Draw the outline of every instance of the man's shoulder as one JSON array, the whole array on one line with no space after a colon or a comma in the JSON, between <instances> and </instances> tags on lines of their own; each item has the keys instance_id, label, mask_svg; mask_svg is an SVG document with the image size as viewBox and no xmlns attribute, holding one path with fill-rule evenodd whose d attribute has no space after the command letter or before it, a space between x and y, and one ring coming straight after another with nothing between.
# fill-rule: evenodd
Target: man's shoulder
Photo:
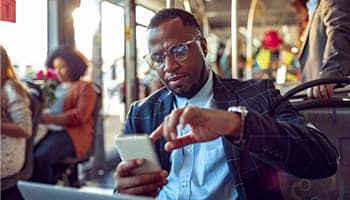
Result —
<instances>
[{"instance_id":1,"label":"man's shoulder","mask_svg":"<svg viewBox=\"0 0 350 200\"><path fill-rule=\"evenodd\" d=\"M222 83L224 86L224 87L235 90L236 92L241 91L254 89L261 90L269 89L274 87L273 81L270 79L251 79L247 80L229 79L224 79L223 78Z\"/></svg>"},{"instance_id":2,"label":"man's shoulder","mask_svg":"<svg viewBox=\"0 0 350 200\"><path fill-rule=\"evenodd\" d=\"M171 93L167 88L163 87L161 88L150 95L140 100L134 102L133 105L135 107L140 108L153 107L163 102L164 100L164 99L168 98Z\"/></svg>"},{"instance_id":3,"label":"man's shoulder","mask_svg":"<svg viewBox=\"0 0 350 200\"><path fill-rule=\"evenodd\" d=\"M240 102L246 105L255 105L253 104L260 105L264 102L268 102L269 100L277 91L274 86L272 80L268 79L253 79L242 81L244 80L230 79L225 79L220 83L223 85L215 87L214 91L216 94L216 98L220 100L226 100L234 97L239 99Z\"/></svg>"}]
</instances>

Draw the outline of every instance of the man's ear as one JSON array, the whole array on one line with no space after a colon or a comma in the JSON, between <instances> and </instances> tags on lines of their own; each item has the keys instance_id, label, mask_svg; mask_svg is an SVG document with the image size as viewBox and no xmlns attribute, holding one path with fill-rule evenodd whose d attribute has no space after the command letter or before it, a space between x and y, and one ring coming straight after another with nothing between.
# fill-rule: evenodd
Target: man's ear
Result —
<instances>
[{"instance_id":1,"label":"man's ear","mask_svg":"<svg viewBox=\"0 0 350 200\"><path fill-rule=\"evenodd\" d=\"M200 40L200 47L202 51L203 55L203 57L206 57L208 53L207 42L205 38L203 37L201 37Z\"/></svg>"}]
</instances>

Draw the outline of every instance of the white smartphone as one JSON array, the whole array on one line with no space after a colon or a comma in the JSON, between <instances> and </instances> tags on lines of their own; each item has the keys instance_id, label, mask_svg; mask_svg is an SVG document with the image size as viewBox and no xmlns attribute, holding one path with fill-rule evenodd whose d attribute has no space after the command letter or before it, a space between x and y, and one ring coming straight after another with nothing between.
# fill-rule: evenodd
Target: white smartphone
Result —
<instances>
[{"instance_id":1,"label":"white smartphone","mask_svg":"<svg viewBox=\"0 0 350 200\"><path fill-rule=\"evenodd\" d=\"M161 168L156 154L151 141L148 135L144 134L139 135L126 135L116 136L115 139L117 149L122 160L125 161L138 158L145 158L145 163L141 167L134 169L132 173L135 175L139 175L148 172L156 171L161 170Z\"/></svg>"}]
</instances>

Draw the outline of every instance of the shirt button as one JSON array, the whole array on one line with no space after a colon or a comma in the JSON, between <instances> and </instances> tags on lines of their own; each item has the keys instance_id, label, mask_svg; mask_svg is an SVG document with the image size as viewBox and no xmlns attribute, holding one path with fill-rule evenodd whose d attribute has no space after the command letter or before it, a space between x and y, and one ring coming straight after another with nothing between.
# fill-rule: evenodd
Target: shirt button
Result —
<instances>
[{"instance_id":1,"label":"shirt button","mask_svg":"<svg viewBox=\"0 0 350 200\"><path fill-rule=\"evenodd\" d=\"M186 187L187 185L187 183L186 182L182 182L182 187Z\"/></svg>"}]
</instances>

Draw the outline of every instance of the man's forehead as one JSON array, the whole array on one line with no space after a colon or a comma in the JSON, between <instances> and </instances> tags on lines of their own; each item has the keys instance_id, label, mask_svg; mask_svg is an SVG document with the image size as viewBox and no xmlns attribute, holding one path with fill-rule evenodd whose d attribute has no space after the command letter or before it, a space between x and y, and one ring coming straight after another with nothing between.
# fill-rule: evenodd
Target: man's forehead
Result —
<instances>
[{"instance_id":1,"label":"man's forehead","mask_svg":"<svg viewBox=\"0 0 350 200\"><path fill-rule=\"evenodd\" d=\"M157 27L153 27L149 29L148 30L148 36L151 37L153 36L151 35L157 35L167 33L171 33L175 30L173 29L184 29L185 27L180 19L181 18L175 18L163 22L156 26Z\"/></svg>"},{"instance_id":2,"label":"man's forehead","mask_svg":"<svg viewBox=\"0 0 350 200\"><path fill-rule=\"evenodd\" d=\"M148 29L147 34L147 39L149 43L156 43L161 41L172 40L182 40L191 39L197 34L194 28L192 27L183 25L183 24L179 18L176 18L165 22L161 24L156 27Z\"/></svg>"}]
</instances>

